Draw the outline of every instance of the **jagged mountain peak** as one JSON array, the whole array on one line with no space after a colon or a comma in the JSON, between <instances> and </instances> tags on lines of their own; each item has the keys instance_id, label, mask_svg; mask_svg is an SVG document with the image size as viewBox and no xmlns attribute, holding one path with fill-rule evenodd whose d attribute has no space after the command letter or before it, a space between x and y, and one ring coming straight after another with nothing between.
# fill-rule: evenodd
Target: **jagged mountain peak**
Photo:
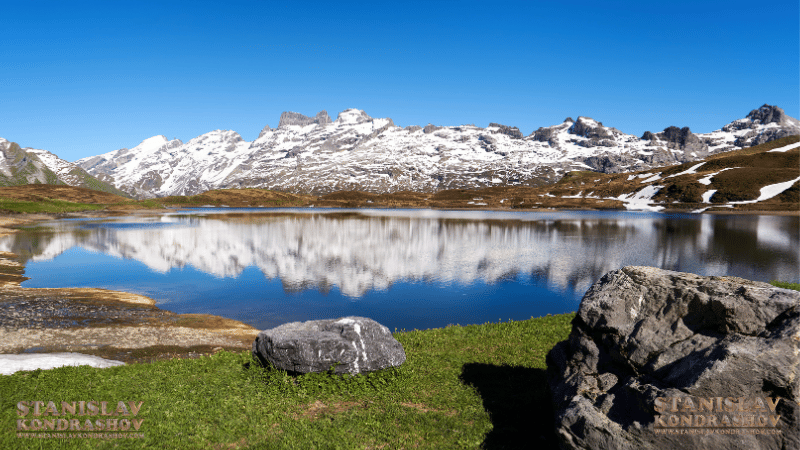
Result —
<instances>
[{"instance_id":1,"label":"jagged mountain peak","mask_svg":"<svg viewBox=\"0 0 800 450\"><path fill-rule=\"evenodd\" d=\"M521 139L524 137L521 131L515 126L508 126L497 123L490 123L487 129L496 129L497 132L507 135L515 139Z\"/></svg>"},{"instance_id":2,"label":"jagged mountain peak","mask_svg":"<svg viewBox=\"0 0 800 450\"><path fill-rule=\"evenodd\" d=\"M312 124L326 124L332 122L326 110L322 110L313 117L309 117L299 113L288 111L281 114L278 127L280 129L285 128L288 126L304 126Z\"/></svg>"},{"instance_id":3,"label":"jagged mountain peak","mask_svg":"<svg viewBox=\"0 0 800 450\"><path fill-rule=\"evenodd\" d=\"M574 121L568 130L570 134L581 136L588 138L605 139L613 138L613 134L610 128L603 126L602 122L597 121L589 117L579 116L575 122Z\"/></svg>"},{"instance_id":4,"label":"jagged mountain peak","mask_svg":"<svg viewBox=\"0 0 800 450\"><path fill-rule=\"evenodd\" d=\"M142 150L149 149L157 149L169 142L169 140L166 136L162 135L157 135L146 139L136 146L135 148Z\"/></svg>"},{"instance_id":5,"label":"jagged mountain peak","mask_svg":"<svg viewBox=\"0 0 800 450\"><path fill-rule=\"evenodd\" d=\"M585 125L598 126L603 126L601 122L595 120L589 117L583 116L578 116L577 120L574 122L581 122L587 124Z\"/></svg>"},{"instance_id":6,"label":"jagged mountain peak","mask_svg":"<svg viewBox=\"0 0 800 450\"><path fill-rule=\"evenodd\" d=\"M163 147L176 147L181 145L184 143L179 139L169 140L165 135L157 135L146 139L132 149L129 150L125 148L112 152L109 154L117 153L150 154L158 151Z\"/></svg>"},{"instance_id":7,"label":"jagged mountain peak","mask_svg":"<svg viewBox=\"0 0 800 450\"><path fill-rule=\"evenodd\" d=\"M368 115L362 110L351 108L343 111L338 114L336 121L337 124L358 124L368 122L374 119Z\"/></svg>"},{"instance_id":8,"label":"jagged mountain peak","mask_svg":"<svg viewBox=\"0 0 800 450\"><path fill-rule=\"evenodd\" d=\"M783 109L773 105L764 104L764 105L757 109L752 110L746 117L747 118L758 124L779 123L779 124L785 122L786 115Z\"/></svg>"}]
</instances>

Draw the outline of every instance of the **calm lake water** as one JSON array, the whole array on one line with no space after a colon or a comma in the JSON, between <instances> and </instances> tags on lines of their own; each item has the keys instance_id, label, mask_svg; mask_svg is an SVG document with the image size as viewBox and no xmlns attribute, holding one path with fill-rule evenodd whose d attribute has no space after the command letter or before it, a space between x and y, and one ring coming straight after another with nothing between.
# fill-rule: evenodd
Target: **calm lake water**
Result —
<instances>
[{"instance_id":1,"label":"calm lake water","mask_svg":"<svg viewBox=\"0 0 800 450\"><path fill-rule=\"evenodd\" d=\"M679 215L633 212L507 212L406 210L252 209L225 208L184 210L155 215L85 220L63 220L41 224L0 240L0 250L15 252L26 259L26 287L96 287L140 293L155 299L160 308L180 313L208 313L236 319L265 330L285 322L359 315L370 317L393 329L425 328L513 319L575 311L586 289L606 272L628 265L646 265L706 275L729 275L763 281L775 279L798 282L800 221L797 217L742 215Z\"/></svg>"}]
</instances>

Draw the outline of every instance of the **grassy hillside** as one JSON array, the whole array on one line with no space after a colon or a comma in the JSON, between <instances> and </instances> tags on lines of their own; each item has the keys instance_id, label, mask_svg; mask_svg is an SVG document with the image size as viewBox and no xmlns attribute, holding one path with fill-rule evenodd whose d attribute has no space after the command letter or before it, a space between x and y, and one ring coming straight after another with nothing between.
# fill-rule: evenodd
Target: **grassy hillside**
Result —
<instances>
[{"instance_id":1,"label":"grassy hillside","mask_svg":"<svg viewBox=\"0 0 800 450\"><path fill-rule=\"evenodd\" d=\"M175 196L152 199L152 201L168 206L176 206L195 207L207 205L217 206L246 207L278 207L305 206L317 198L309 195L283 193L264 189L253 189L224 189L208 191L204 193L192 196Z\"/></svg>"},{"instance_id":2,"label":"grassy hillside","mask_svg":"<svg viewBox=\"0 0 800 450\"><path fill-rule=\"evenodd\" d=\"M3 154L4 158L3 166L0 170L0 186L17 186L31 184L64 185L68 184L114 194L129 199L129 195L117 189L110 184L99 180L78 167L68 173L63 180L45 164L35 152L25 151L15 142L8 142L0 146L0 150Z\"/></svg>"},{"instance_id":3,"label":"grassy hillside","mask_svg":"<svg viewBox=\"0 0 800 450\"><path fill-rule=\"evenodd\" d=\"M80 168L76 168L69 174L81 180L78 185L79 187L83 187L94 190L104 192L125 198L133 198L128 194L118 189L109 183L104 182L94 177L87 172Z\"/></svg>"},{"instance_id":4,"label":"grassy hillside","mask_svg":"<svg viewBox=\"0 0 800 450\"><path fill-rule=\"evenodd\" d=\"M0 186L11 186L28 184L32 183L57 184L65 184L58 179L56 174L49 169L34 155L29 154L20 148L18 144L12 142L4 148L0 148L4 155L7 168L10 173L0 173Z\"/></svg>"},{"instance_id":5,"label":"grassy hillside","mask_svg":"<svg viewBox=\"0 0 800 450\"><path fill-rule=\"evenodd\" d=\"M140 208L137 202L120 196L90 189L63 185L34 184L16 186L0 187L0 211L8 213L63 213L106 209L115 205L131 205Z\"/></svg>"}]
</instances>

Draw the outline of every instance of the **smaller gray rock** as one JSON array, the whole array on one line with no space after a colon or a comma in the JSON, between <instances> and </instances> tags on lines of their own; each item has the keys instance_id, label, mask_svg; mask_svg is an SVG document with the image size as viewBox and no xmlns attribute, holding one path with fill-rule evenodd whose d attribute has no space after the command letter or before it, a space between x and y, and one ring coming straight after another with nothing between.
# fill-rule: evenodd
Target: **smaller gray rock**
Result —
<instances>
[{"instance_id":1,"label":"smaller gray rock","mask_svg":"<svg viewBox=\"0 0 800 450\"><path fill-rule=\"evenodd\" d=\"M252 355L263 364L270 364L291 373L325 372L335 365L334 373L341 374L346 373L355 374L373 371L402 364L406 358L402 345L393 337L388 328L369 318L351 316L343 318L289 323L260 332L253 343Z\"/></svg>"}]
</instances>

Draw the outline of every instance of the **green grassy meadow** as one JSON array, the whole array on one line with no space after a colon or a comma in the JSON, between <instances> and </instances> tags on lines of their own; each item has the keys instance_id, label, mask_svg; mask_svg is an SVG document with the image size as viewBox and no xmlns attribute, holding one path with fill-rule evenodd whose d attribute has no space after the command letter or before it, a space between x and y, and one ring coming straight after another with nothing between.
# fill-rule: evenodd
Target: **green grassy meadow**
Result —
<instances>
[{"instance_id":1,"label":"green grassy meadow","mask_svg":"<svg viewBox=\"0 0 800 450\"><path fill-rule=\"evenodd\" d=\"M403 344L408 359L402 366L360 376L315 374L292 377L280 370L257 366L248 351L239 353L223 352L197 359L181 359L100 369L83 366L24 372L0 377L0 448L146 448L217 449L258 448L280 449L481 448L526 448L533 443L547 449L554 445L545 374L545 354L568 335L574 313L527 320L398 332L394 336ZM145 437L102 439L76 438L18 438L17 419L34 419L33 409L23 418L17 415L19 401L54 401L61 413L61 402L108 401L108 411L115 409L118 401L143 402L136 418L142 420L139 430ZM64 416L42 416L38 419L80 419L80 423L113 417L68 415ZM50 429L26 433L71 433Z\"/></svg>"},{"instance_id":2,"label":"green grassy meadow","mask_svg":"<svg viewBox=\"0 0 800 450\"><path fill-rule=\"evenodd\" d=\"M53 199L43 199L39 201L29 201L4 198L0 198L0 211L4 212L23 213L62 213L86 211L99 210L104 209L103 205L80 203L63 200Z\"/></svg>"}]
</instances>

